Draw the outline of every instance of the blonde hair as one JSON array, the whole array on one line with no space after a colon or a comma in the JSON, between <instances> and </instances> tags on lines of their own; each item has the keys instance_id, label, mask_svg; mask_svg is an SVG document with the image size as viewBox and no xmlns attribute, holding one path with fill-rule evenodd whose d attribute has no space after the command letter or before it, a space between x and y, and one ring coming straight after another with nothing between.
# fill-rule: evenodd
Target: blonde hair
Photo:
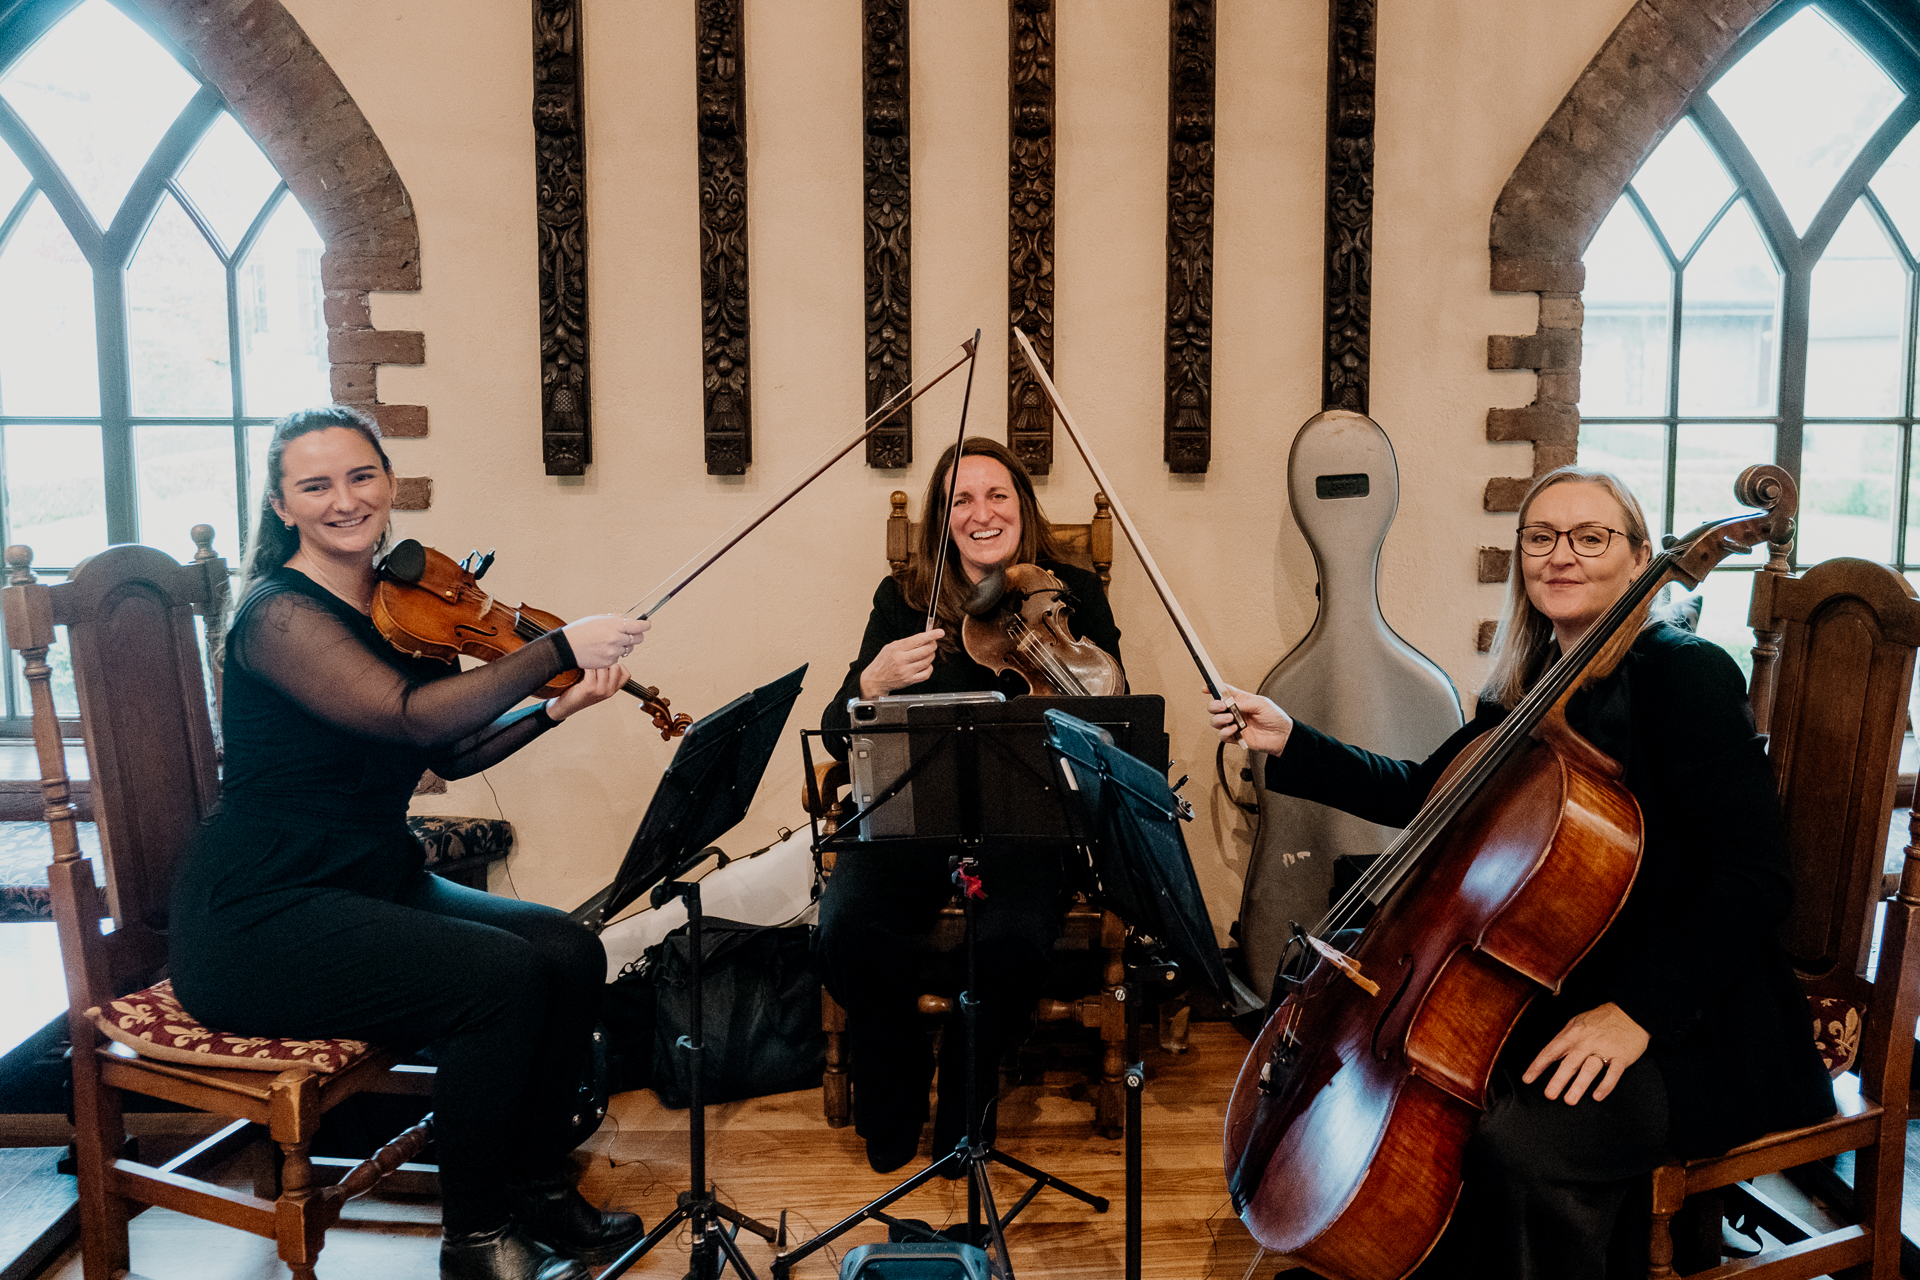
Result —
<instances>
[{"instance_id":1,"label":"blonde hair","mask_svg":"<svg viewBox=\"0 0 1920 1280\"><path fill-rule=\"evenodd\" d=\"M1651 542L1646 521L1638 500L1619 476L1605 470L1569 465L1554 470L1539 478L1525 495L1518 512L1506 600L1491 647L1492 666L1478 696L1512 710L1544 670L1555 639L1551 621L1535 607L1526 593L1518 531L1526 525L1530 507L1542 492L1558 484L1573 482L1592 484L1603 489L1622 507L1630 549L1636 555Z\"/></svg>"}]
</instances>

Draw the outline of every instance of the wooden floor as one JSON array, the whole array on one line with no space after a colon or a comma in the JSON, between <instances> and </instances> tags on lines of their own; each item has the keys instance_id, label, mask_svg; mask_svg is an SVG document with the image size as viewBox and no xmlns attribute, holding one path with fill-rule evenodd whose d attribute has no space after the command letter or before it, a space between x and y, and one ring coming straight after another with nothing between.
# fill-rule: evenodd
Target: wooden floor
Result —
<instances>
[{"instance_id":1,"label":"wooden floor","mask_svg":"<svg viewBox=\"0 0 1920 1280\"><path fill-rule=\"evenodd\" d=\"M1283 1264L1269 1257L1253 1270L1259 1250L1229 1207L1221 1168L1220 1131L1228 1093L1245 1052L1246 1042L1225 1024L1196 1024L1186 1055L1150 1053L1144 1101L1144 1276L1159 1280L1268 1280ZM1001 1150L1113 1201L1104 1215L1054 1191L1042 1191L1009 1231L1015 1272L1026 1280L1114 1280L1124 1274L1124 1143L1092 1135L1090 1106L1062 1072L1002 1098ZM784 1208L796 1246L925 1164L880 1177L867 1168L863 1145L852 1129L827 1129L818 1090L713 1107L708 1114L708 1173L724 1201L772 1224ZM592 1153L582 1187L596 1202L639 1210L650 1225L669 1212L687 1181L687 1113L664 1111L649 1091L617 1096L611 1118L584 1150ZM353 1221L331 1232L318 1269L325 1280L379 1275L384 1280L430 1280L437 1275L437 1207L369 1198L352 1205ZM285 1275L269 1242L153 1209L134 1220L133 1270L150 1280L258 1280ZM936 1180L896 1205L895 1213L941 1225L965 1219L965 1184ZM866 1223L832 1246L803 1261L792 1274L817 1280L837 1275L840 1256L853 1244L886 1238L883 1227ZM686 1232L635 1267L631 1275L678 1277L686 1270ZM768 1280L772 1248L743 1232L739 1240L762 1280ZM993 1184L1004 1209L1023 1191L1026 1181L1000 1169ZM55 1280L80 1280L78 1252L72 1248L43 1273Z\"/></svg>"}]
</instances>

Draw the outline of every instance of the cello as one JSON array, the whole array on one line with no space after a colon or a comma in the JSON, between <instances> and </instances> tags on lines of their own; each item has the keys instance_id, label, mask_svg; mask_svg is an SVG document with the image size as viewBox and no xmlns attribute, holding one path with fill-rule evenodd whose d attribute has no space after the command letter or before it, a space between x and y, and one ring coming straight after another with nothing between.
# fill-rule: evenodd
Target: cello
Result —
<instances>
[{"instance_id":1,"label":"cello","mask_svg":"<svg viewBox=\"0 0 1920 1280\"><path fill-rule=\"evenodd\" d=\"M1744 471L1735 494L1761 512L1706 525L1670 545L1500 723L1455 759L1408 828L1343 903L1300 942L1312 967L1293 979L1243 1065L1228 1107L1223 1153L1232 1202L1258 1242L1336 1280L1394 1280L1416 1267L1439 1239L1460 1193L1463 1150L1475 1128L1496 1058L1518 1017L1537 992L1556 989L1615 919L1637 874L1641 844L1639 805L1620 783L1621 767L1568 726L1564 709L1575 691L1613 671L1632 644L1653 595L1670 580L1696 585L1729 554L1790 538L1797 499L1792 479L1776 466ZM1345 956L1327 939L1369 904L1375 915Z\"/></svg>"}]
</instances>

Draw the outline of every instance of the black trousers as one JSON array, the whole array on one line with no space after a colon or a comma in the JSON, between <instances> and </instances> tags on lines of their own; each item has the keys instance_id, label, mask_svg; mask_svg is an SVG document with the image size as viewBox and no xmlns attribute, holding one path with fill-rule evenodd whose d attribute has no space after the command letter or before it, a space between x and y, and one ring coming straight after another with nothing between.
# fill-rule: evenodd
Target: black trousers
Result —
<instances>
[{"instance_id":1,"label":"black trousers","mask_svg":"<svg viewBox=\"0 0 1920 1280\"><path fill-rule=\"evenodd\" d=\"M1463 1196L1442 1239L1414 1275L1419 1280L1605 1280L1616 1222L1623 1205L1645 1188L1645 1175L1669 1158L1667 1092L1655 1063L1644 1057L1627 1069L1606 1100L1585 1099L1573 1106L1544 1097L1551 1070L1529 1086L1518 1079L1525 1062L1496 1068L1492 1101L1467 1150ZM1640 1251L1637 1274L1645 1275L1644 1235L1626 1242Z\"/></svg>"},{"instance_id":2,"label":"black trousers","mask_svg":"<svg viewBox=\"0 0 1920 1280\"><path fill-rule=\"evenodd\" d=\"M923 988L925 936L954 891L945 853L844 850L839 855L822 900L815 945L824 983L847 1013L856 1130L865 1138L898 1138L917 1131L926 1118L927 1087L933 1063L929 1030L915 1007ZM979 859L985 898L976 900L976 956L980 1019L980 1072L976 1082L983 1109L997 1093L997 1062L1004 1047L1019 1035L1043 986L1062 913L1062 862L1058 851L1024 850L989 851ZM936 1141L957 1141L965 1132L965 1033L957 1009L942 1036Z\"/></svg>"},{"instance_id":3,"label":"black trousers","mask_svg":"<svg viewBox=\"0 0 1920 1280\"><path fill-rule=\"evenodd\" d=\"M465 888L422 871L409 878L393 901L331 888L303 893L252 927L195 947L192 982L181 998L201 1020L241 1034L364 1039L393 1046L433 1045L437 1074L434 1087L435 1149L439 1162L445 1228L450 1234L490 1229L507 1219L509 1181L554 1173L569 1144L569 1124L585 1069L607 963L598 937L555 909Z\"/></svg>"}]
</instances>

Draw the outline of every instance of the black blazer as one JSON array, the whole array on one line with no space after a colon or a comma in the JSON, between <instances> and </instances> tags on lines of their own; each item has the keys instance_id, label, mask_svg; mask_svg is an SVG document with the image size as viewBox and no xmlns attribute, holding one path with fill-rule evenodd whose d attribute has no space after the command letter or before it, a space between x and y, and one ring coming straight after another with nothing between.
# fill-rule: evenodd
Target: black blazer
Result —
<instances>
[{"instance_id":1,"label":"black blazer","mask_svg":"<svg viewBox=\"0 0 1920 1280\"><path fill-rule=\"evenodd\" d=\"M1787 851L1762 738L1755 733L1740 671L1720 647L1662 622L1645 629L1613 676L1569 701L1569 723L1625 766L1624 782L1642 808L1646 832L1641 870L1617 919L1564 983L1560 995L1537 997L1516 1028L1501 1061L1517 1071L1574 1015L1611 1000L1646 1030L1669 1095L1670 1139L1679 1156L1716 1154L1769 1131L1807 1124L1834 1114L1834 1095L1813 1043L1811 1010L1776 936L1793 898ZM1265 783L1272 790L1327 804L1386 825L1406 826L1448 763L1472 740L1501 721L1505 709L1483 701L1475 717L1423 762L1393 760L1351 747L1298 723L1282 754L1269 759Z\"/></svg>"}]
</instances>

